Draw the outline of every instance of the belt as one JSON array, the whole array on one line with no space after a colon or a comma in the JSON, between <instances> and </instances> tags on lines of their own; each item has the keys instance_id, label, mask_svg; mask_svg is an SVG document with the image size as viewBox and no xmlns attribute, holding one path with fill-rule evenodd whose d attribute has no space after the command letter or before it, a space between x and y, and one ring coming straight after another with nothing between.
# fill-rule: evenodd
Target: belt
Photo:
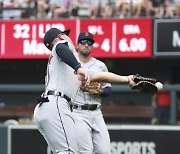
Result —
<instances>
[{"instance_id":1,"label":"belt","mask_svg":"<svg viewBox=\"0 0 180 154\"><path fill-rule=\"evenodd\" d=\"M100 105L94 104L87 104L83 105L73 104L73 109L86 110L94 111L95 110L100 108Z\"/></svg>"},{"instance_id":2,"label":"belt","mask_svg":"<svg viewBox=\"0 0 180 154\"><path fill-rule=\"evenodd\" d=\"M60 96L64 98L69 102L71 102L71 98L70 98L66 95L61 92L53 91L50 90L46 92L45 95L51 95Z\"/></svg>"}]
</instances>

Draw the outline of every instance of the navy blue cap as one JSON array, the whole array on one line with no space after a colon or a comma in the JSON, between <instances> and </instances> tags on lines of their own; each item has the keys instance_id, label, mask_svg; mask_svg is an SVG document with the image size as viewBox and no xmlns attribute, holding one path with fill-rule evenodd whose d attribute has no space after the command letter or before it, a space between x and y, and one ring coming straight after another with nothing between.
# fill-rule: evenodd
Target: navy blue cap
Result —
<instances>
[{"instance_id":1,"label":"navy blue cap","mask_svg":"<svg viewBox=\"0 0 180 154\"><path fill-rule=\"evenodd\" d=\"M84 40L90 40L94 43L95 42L93 38L93 34L89 32L81 32L78 37L78 44L79 42L79 41Z\"/></svg>"},{"instance_id":2,"label":"navy blue cap","mask_svg":"<svg viewBox=\"0 0 180 154\"><path fill-rule=\"evenodd\" d=\"M49 50L51 45L51 44L56 37L60 34L66 34L68 36L70 32L70 29L63 31L60 30L56 28L52 28L50 29L45 33L44 40L44 44Z\"/></svg>"}]
</instances>

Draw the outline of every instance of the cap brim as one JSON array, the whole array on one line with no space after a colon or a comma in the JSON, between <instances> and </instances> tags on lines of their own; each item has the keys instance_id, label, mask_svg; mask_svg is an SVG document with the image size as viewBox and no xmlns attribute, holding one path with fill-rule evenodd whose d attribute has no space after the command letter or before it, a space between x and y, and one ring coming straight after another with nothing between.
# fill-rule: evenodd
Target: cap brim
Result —
<instances>
[{"instance_id":1,"label":"cap brim","mask_svg":"<svg viewBox=\"0 0 180 154\"><path fill-rule=\"evenodd\" d=\"M62 33L66 34L68 36L70 33L70 29L68 29L62 32Z\"/></svg>"}]
</instances>

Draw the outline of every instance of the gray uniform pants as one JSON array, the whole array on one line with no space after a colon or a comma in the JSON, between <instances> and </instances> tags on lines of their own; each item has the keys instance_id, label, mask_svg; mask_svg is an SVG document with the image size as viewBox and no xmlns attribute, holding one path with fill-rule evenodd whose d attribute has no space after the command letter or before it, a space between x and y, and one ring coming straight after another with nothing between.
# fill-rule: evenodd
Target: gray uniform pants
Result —
<instances>
[{"instance_id":1,"label":"gray uniform pants","mask_svg":"<svg viewBox=\"0 0 180 154\"><path fill-rule=\"evenodd\" d=\"M75 125L77 130L77 133L78 143L80 151L81 154L94 154L92 153L99 154L110 154L110 139L108 131L105 123L103 117L102 113L100 109L98 109L94 111L84 110L74 109L73 112L74 117L75 121Z\"/></svg>"},{"instance_id":2,"label":"gray uniform pants","mask_svg":"<svg viewBox=\"0 0 180 154\"><path fill-rule=\"evenodd\" d=\"M75 128L74 121L72 117L72 113L70 110L69 103L63 98L51 95L52 96L48 96L50 102L46 102L41 105L42 106L37 105L34 111L34 122L40 132L44 137L53 153L56 154L77 154L78 150L76 134Z\"/></svg>"}]
</instances>

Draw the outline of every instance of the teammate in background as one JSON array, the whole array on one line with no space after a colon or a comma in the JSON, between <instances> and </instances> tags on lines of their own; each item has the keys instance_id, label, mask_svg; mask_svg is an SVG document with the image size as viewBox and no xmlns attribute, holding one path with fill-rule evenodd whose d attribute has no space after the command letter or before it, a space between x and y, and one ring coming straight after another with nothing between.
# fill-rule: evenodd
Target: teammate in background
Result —
<instances>
[{"instance_id":1,"label":"teammate in background","mask_svg":"<svg viewBox=\"0 0 180 154\"><path fill-rule=\"evenodd\" d=\"M77 129L77 134L78 144L80 149L80 153L83 154L90 154L94 153L103 154L110 154L110 139L108 131L105 123L103 117L102 113L100 109L101 105L101 97L110 95L111 91L111 84L107 83L102 83L102 87L101 88L101 83L93 83L95 84L95 88L97 88L97 94L92 94L80 89L74 102L73 112L75 121L75 125ZM90 55L93 48L94 39L92 34L88 32L82 32L79 34L77 47L78 57L81 63L82 67L86 69L90 69L103 72L108 72L108 70L105 64Z\"/></svg>"},{"instance_id":2,"label":"teammate in background","mask_svg":"<svg viewBox=\"0 0 180 154\"><path fill-rule=\"evenodd\" d=\"M72 113L71 105L76 96L80 85L85 81L88 86L90 81L96 81L114 83L125 83L130 85L128 86L134 86L133 75L125 76L121 76L113 73L107 72L97 72L93 70L87 69L86 71L82 68L80 63L76 60L76 52L71 40L68 36L71 30L61 31L56 28L52 28L46 32L44 38L44 44L51 52L48 63L47 68L47 72L45 80L45 91L39 99L39 104L35 107L34 114L34 122L40 132L44 137L53 153L56 154L75 154L79 153L77 142L76 130Z\"/></svg>"},{"instance_id":3,"label":"teammate in background","mask_svg":"<svg viewBox=\"0 0 180 154\"><path fill-rule=\"evenodd\" d=\"M158 92L152 96L152 105L154 109L154 117L152 121L152 124L169 124L170 112L170 102L171 104L170 92L168 91L160 91ZM169 82L167 79L164 83L164 85L169 84Z\"/></svg>"}]
</instances>

